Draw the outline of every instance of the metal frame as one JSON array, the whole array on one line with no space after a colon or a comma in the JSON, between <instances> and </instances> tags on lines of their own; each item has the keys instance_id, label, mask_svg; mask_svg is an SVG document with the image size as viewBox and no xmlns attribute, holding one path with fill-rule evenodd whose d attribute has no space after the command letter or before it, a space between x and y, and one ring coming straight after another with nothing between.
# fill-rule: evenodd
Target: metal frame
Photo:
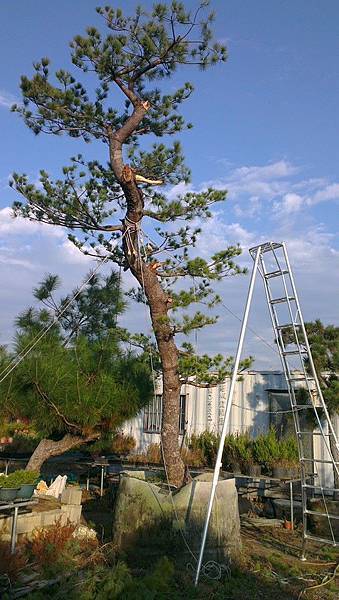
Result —
<instances>
[{"instance_id":1,"label":"metal frame","mask_svg":"<svg viewBox=\"0 0 339 600\"><path fill-rule=\"evenodd\" d=\"M259 271L264 284L266 298L278 351L286 380L297 439L301 474L301 488L303 515L303 541L301 559L305 560L306 539L311 539L339 546L335 539L330 519L339 518L328 513L324 491L330 489L314 482L314 476L318 477L317 464L331 464L338 474L338 465L333 458L329 442L329 434L333 437L339 451L339 444L322 393L315 369L293 276L285 244L271 241L252 247L249 251L254 262L241 328L225 412L224 419L203 532L194 585L198 584L202 563L208 528L221 467L222 455L229 419L242 348L251 304L257 271ZM318 425L321 436L331 460L315 459L312 452L312 457L306 457L303 437L306 432L301 428L300 414L306 414L306 411L312 411ZM315 514L327 517L332 539L321 538L307 532L307 515L317 511L310 511L307 507L307 492L310 488L315 493L320 488L326 512ZM301 386L308 391L308 403L299 404L296 392ZM285 305L287 309L287 320L280 324L278 305ZM282 294L275 297L272 287L273 279L282 285ZM285 328L293 332L292 342L285 343L283 332ZM317 409L321 409L329 430L326 434ZM299 360L299 373L296 378L294 375L293 357ZM312 485L308 481L310 474L305 470L308 462L312 467ZM305 357L308 362L312 377L306 372ZM266 265L273 262L274 266L270 271ZM286 348L290 343L294 346L293 350ZM314 399L314 385L318 399ZM293 523L293 507L290 519ZM289 490L293 499L293 490Z\"/></svg>"},{"instance_id":2,"label":"metal frame","mask_svg":"<svg viewBox=\"0 0 339 600\"><path fill-rule=\"evenodd\" d=\"M258 251L254 264L246 303L240 333L230 386L227 399L224 419L215 466L212 483L206 518L203 532L196 573L195 581L195 585L198 584L204 551L209 523L211 515L215 494L220 472L222 465L222 456L232 404L233 397L238 371L242 349L249 313L259 261L260 252Z\"/></svg>"}]
</instances>

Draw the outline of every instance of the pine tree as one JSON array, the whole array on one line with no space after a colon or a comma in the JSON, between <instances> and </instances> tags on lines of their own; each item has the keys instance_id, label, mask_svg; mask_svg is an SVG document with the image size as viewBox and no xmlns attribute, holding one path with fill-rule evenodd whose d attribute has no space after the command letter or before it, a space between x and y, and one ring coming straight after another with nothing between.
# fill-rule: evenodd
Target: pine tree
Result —
<instances>
[{"instance_id":1,"label":"pine tree","mask_svg":"<svg viewBox=\"0 0 339 600\"><path fill-rule=\"evenodd\" d=\"M138 7L133 16L126 16L122 10L107 6L96 9L104 24L106 32L90 26L84 36L77 35L70 44L72 64L89 78L88 88L71 72L61 69L51 74L49 58L43 58L34 65L35 74L30 78L24 75L20 81L24 104L12 107L35 134L66 134L73 138L101 141L107 149L109 164L102 164L97 160L87 160L78 153L63 170L63 177L53 180L45 171L41 171L39 187L32 184L25 175L14 174L12 185L26 200L14 204L15 215L69 228L71 241L85 253L96 257L108 252L111 260L132 273L146 297L161 362L163 385L162 447L171 483L181 485L185 469L179 451L178 438L180 379L180 361L187 376L196 360L192 346L188 344L179 350L175 342L177 333L187 333L216 322L209 309L220 301L212 285L225 277L244 272L234 261L241 251L238 246L231 246L214 253L208 261L194 252L201 229L197 223L210 218L212 207L226 199L226 191L209 188L198 193L185 192L172 199L168 196L166 186L162 192L157 186L189 181L190 177L179 142L169 143L169 137L192 126L178 113L180 106L192 95L193 87L189 81L175 91L165 83L174 76L178 68L191 65L203 70L227 59L226 47L214 40L212 31L213 13L206 15L207 1L203 0L195 10L187 10L182 2L154 3L150 13ZM207 375L214 366L224 375L230 362L219 356L214 360L205 356L199 362L199 376ZM178 310L200 302L208 306L207 312L186 313L181 319L176 316ZM154 239L142 242L144 222L151 224ZM147 144L148 137L164 138L164 142ZM111 106L112 98L116 103L118 92L122 100L121 105ZM97 82L95 92L90 88L94 76ZM183 290L177 289L183 280Z\"/></svg>"},{"instance_id":2,"label":"pine tree","mask_svg":"<svg viewBox=\"0 0 339 600\"><path fill-rule=\"evenodd\" d=\"M331 416L339 415L339 327L332 325L325 325L318 319L313 322L309 322L305 324L308 338L316 371L322 391L326 405ZM339 462L339 453L334 440L330 434L329 439L332 454L335 461ZM334 475L334 488L339 490L339 477L336 469L333 469ZM333 495L338 499L338 493ZM307 362L305 366L309 369Z\"/></svg>"},{"instance_id":3,"label":"pine tree","mask_svg":"<svg viewBox=\"0 0 339 600\"><path fill-rule=\"evenodd\" d=\"M153 389L149 367L142 354L136 355L123 349L120 343L120 329L113 323L96 326L95 316L106 315L111 320L123 307L120 301L120 287L114 273L102 281L97 277L83 289L72 306L56 321L65 305L65 297L57 302L54 293L60 279L50 274L34 291L34 296L44 304L44 308L28 309L17 318L18 329L15 340L15 353L11 354L0 348L1 371L25 349L31 346L41 328L52 325L44 337L15 368L11 374L0 386L0 413L3 420L28 419L33 429L41 439L28 462L27 469L39 470L47 458L59 455L70 449L111 436L126 420L135 416L150 400ZM94 297L102 300L95 305L91 301Z\"/></svg>"}]
</instances>

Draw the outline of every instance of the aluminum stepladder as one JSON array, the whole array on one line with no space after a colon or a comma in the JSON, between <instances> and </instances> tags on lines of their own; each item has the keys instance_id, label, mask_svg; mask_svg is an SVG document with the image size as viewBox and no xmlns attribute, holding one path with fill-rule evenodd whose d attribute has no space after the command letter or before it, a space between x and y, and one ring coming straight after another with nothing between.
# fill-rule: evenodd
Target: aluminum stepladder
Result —
<instances>
[{"instance_id":1,"label":"aluminum stepladder","mask_svg":"<svg viewBox=\"0 0 339 600\"><path fill-rule=\"evenodd\" d=\"M339 448L338 440L325 403L315 368L286 247L284 243L269 242L250 249L250 254L254 260L259 252L258 270L262 278L276 343L287 384L298 446L301 475L301 491L303 522L303 543L302 558L304 558L306 540L311 539L335 546L339 546L333 530L333 524L339 517L328 510L326 499L339 491L335 486L329 488L323 485L322 481L324 466L339 474L339 463L333 455L331 447L335 446L338 454ZM329 537L320 537L309 532L308 523L308 515L327 520ZM308 497L320 492L323 508L319 511L314 511L308 508ZM321 457L314 457L313 437L318 435L324 452ZM305 390L304 394L299 393L301 388ZM314 423L311 427L306 424ZM317 432L313 429L317 425Z\"/></svg>"},{"instance_id":2,"label":"aluminum stepladder","mask_svg":"<svg viewBox=\"0 0 339 600\"><path fill-rule=\"evenodd\" d=\"M198 584L214 498L222 464L222 453L228 426L234 391L254 288L257 271L261 275L278 352L286 379L295 431L297 437L301 477L301 489L303 524L303 541L301 559L305 561L305 547L307 538L339 547L339 542L335 538L331 520L338 520L339 516L329 513L325 499L327 494L339 493L339 489L325 487L319 477L318 464L329 466L339 475L339 465L331 451L330 435L338 455L339 447L337 436L332 424L320 387L313 360L285 243L265 242L249 250L254 262L239 338L226 405L224 419L216 461L195 578L195 585ZM328 538L314 535L308 531L308 515L327 519L330 534ZM325 511L314 511L308 508L308 497L320 491ZM313 450L313 437L319 435L329 458L315 458ZM313 416L313 427L308 430L306 426L307 415ZM313 431L315 422L318 426L318 431ZM311 443L305 443L305 438L311 439ZM300 389L306 390L304 394L300 394ZM292 364L297 359L297 366Z\"/></svg>"}]
</instances>

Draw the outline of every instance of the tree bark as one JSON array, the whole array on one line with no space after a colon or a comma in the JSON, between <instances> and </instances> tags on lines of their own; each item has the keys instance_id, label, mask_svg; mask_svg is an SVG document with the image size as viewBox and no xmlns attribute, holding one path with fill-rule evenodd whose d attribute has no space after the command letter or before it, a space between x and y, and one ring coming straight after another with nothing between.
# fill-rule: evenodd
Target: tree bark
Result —
<instances>
[{"instance_id":1,"label":"tree bark","mask_svg":"<svg viewBox=\"0 0 339 600\"><path fill-rule=\"evenodd\" d=\"M108 131L111 166L115 175L121 186L126 199L127 210L124 225L123 247L126 260L132 273L144 290L149 306L152 323L161 360L163 379L163 404L161 440L164 465L171 484L178 486L183 484L185 473L185 466L181 457L179 445L179 422L180 382L178 366L178 351L174 341L174 333L168 318L168 298L159 281L156 272L146 264L140 253L138 228L144 213L144 203L142 191L137 184L134 172L129 166L123 163L122 146L127 137L134 131L142 120L149 108L148 104L134 99L134 111L130 118L118 132Z\"/></svg>"},{"instance_id":2,"label":"tree bark","mask_svg":"<svg viewBox=\"0 0 339 600\"><path fill-rule=\"evenodd\" d=\"M30 458L26 466L26 470L36 471L40 472L41 468L45 461L54 456L58 456L73 448L95 439L94 437L89 438L67 434L60 440L56 441L48 439L42 439Z\"/></svg>"}]
</instances>

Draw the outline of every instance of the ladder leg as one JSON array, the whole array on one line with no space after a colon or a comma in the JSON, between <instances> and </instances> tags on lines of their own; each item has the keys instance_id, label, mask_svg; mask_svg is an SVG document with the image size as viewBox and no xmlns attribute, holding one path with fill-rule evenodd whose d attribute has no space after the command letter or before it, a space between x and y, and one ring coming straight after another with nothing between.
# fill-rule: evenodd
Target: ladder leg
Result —
<instances>
[{"instance_id":1,"label":"ladder leg","mask_svg":"<svg viewBox=\"0 0 339 600\"><path fill-rule=\"evenodd\" d=\"M306 543L307 541L305 536L305 532L303 532L303 537L301 553L300 560L304 562L307 560L306 557Z\"/></svg>"}]
</instances>

